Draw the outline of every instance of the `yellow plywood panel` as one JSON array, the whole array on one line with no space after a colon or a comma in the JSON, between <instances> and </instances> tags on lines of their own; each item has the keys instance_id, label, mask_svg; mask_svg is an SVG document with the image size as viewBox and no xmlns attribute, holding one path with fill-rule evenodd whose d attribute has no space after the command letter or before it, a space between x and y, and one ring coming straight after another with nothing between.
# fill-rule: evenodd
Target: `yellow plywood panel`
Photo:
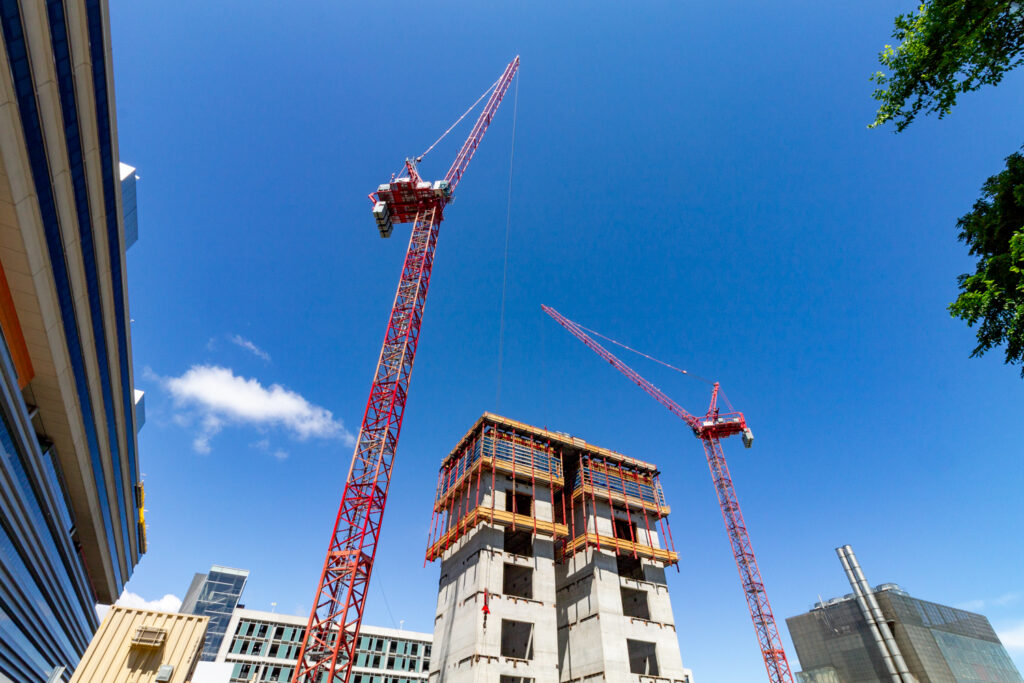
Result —
<instances>
[{"instance_id":1,"label":"yellow plywood panel","mask_svg":"<svg viewBox=\"0 0 1024 683\"><path fill-rule=\"evenodd\" d=\"M468 512L450 529L446 532L433 544L427 549L427 558L429 562L441 556L447 548L457 541L460 537L482 523L489 523L556 538L568 536L568 530L567 525L538 519L530 516L517 514L503 510L482 506L478 506Z\"/></svg>"}]
</instances>

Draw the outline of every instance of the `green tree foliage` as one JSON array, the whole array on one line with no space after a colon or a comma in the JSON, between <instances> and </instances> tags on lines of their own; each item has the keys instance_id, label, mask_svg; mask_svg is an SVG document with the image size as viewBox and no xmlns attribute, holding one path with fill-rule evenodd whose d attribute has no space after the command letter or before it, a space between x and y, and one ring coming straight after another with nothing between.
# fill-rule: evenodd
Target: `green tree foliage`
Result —
<instances>
[{"instance_id":1,"label":"green tree foliage","mask_svg":"<svg viewBox=\"0 0 1024 683\"><path fill-rule=\"evenodd\" d=\"M957 96L989 84L998 84L1006 72L1024 62L1024 0L924 0L915 13L896 16L893 36L900 44L895 48L889 45L879 54L879 61L890 70L891 76L878 72L871 78L879 85L873 95L881 104L871 128L893 120L898 131L902 131L921 112L938 114L941 119L956 104Z\"/></svg>"},{"instance_id":2,"label":"green tree foliage","mask_svg":"<svg viewBox=\"0 0 1024 683\"><path fill-rule=\"evenodd\" d=\"M961 294L949 307L951 314L964 320L972 327L980 322L977 334L978 344L972 353L972 357L981 355L995 347L1006 343L1006 364L1024 364L1024 155L1018 152L1007 158L1006 169L986 181L982 189L982 196L975 204L972 211L958 220L959 239L968 245L970 254L979 258L975 274L963 274L958 279Z\"/></svg>"}]
</instances>

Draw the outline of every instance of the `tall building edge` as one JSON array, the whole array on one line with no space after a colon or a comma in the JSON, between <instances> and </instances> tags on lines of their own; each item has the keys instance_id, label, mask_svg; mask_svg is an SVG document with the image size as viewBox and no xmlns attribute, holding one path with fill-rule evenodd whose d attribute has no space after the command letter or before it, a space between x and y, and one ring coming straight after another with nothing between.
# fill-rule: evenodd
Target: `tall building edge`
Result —
<instances>
[{"instance_id":1,"label":"tall building edge","mask_svg":"<svg viewBox=\"0 0 1024 683\"><path fill-rule=\"evenodd\" d=\"M119 166L108 9L105 0L0 0L0 332L3 340L0 403L3 456L0 460L0 541L0 589L7 598L0 606L0 676L22 681L67 680L98 625L94 604L115 602L146 548L142 484L140 480L127 292L125 210L135 219L135 211L124 204Z\"/></svg>"}]
</instances>

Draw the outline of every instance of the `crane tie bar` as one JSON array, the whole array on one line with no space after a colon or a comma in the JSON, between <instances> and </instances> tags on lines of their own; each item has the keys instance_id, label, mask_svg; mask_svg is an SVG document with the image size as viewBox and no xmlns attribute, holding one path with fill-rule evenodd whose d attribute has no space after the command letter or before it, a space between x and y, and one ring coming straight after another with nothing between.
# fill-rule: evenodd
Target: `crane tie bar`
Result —
<instances>
[{"instance_id":1,"label":"crane tie bar","mask_svg":"<svg viewBox=\"0 0 1024 683\"><path fill-rule=\"evenodd\" d=\"M458 125L483 99L491 93L501 80L500 77L470 106L443 134L421 154L416 159L417 164Z\"/></svg>"},{"instance_id":2,"label":"crane tie bar","mask_svg":"<svg viewBox=\"0 0 1024 683\"><path fill-rule=\"evenodd\" d=\"M714 382L703 377L677 367L659 359L630 347L622 343L584 326L577 322L576 325L582 329L592 334L602 338L611 343L669 368L683 374L693 377L710 385L714 385Z\"/></svg>"}]
</instances>

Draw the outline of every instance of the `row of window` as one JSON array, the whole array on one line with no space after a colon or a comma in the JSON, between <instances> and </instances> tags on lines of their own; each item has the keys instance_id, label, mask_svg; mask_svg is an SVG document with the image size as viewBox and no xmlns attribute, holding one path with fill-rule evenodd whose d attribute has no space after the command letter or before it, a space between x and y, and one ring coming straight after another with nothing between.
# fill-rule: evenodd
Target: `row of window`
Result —
<instances>
[{"instance_id":1,"label":"row of window","mask_svg":"<svg viewBox=\"0 0 1024 683\"><path fill-rule=\"evenodd\" d=\"M260 638L270 637L275 640L300 643L304 634L304 628L279 625L267 622L244 620L240 620L235 636L246 636Z\"/></svg>"},{"instance_id":2,"label":"row of window","mask_svg":"<svg viewBox=\"0 0 1024 683\"><path fill-rule=\"evenodd\" d=\"M230 649L230 653L239 655L260 656L290 660L298 659L300 644L269 643L265 641L246 638L235 638Z\"/></svg>"},{"instance_id":3,"label":"row of window","mask_svg":"<svg viewBox=\"0 0 1024 683\"><path fill-rule=\"evenodd\" d=\"M293 666L264 666L257 664L244 664L236 663L229 683L265 683L290 682L293 674Z\"/></svg>"},{"instance_id":4,"label":"row of window","mask_svg":"<svg viewBox=\"0 0 1024 683\"><path fill-rule=\"evenodd\" d=\"M503 657L526 660L532 660L534 656L534 624L530 622L502 619L501 623L500 652ZM627 648L631 673L652 676L659 676L659 670L655 643L651 642L627 639Z\"/></svg>"},{"instance_id":5,"label":"row of window","mask_svg":"<svg viewBox=\"0 0 1024 683\"><path fill-rule=\"evenodd\" d=\"M429 666L429 660L410 657L385 656L380 654L366 653L361 652L356 654L355 666L378 669L383 668L391 670L414 672L427 671Z\"/></svg>"},{"instance_id":6,"label":"row of window","mask_svg":"<svg viewBox=\"0 0 1024 683\"><path fill-rule=\"evenodd\" d=\"M259 656L295 661L298 657L304 629L251 620L240 620L229 650L232 655ZM431 651L430 644L420 641L385 638L363 635L358 642L355 665L361 667L413 672L427 672Z\"/></svg>"},{"instance_id":7,"label":"row of window","mask_svg":"<svg viewBox=\"0 0 1024 683\"><path fill-rule=\"evenodd\" d=\"M429 657L431 649L430 644L407 640L398 640L362 635L356 651L367 652L382 652L386 651L390 654L396 654Z\"/></svg>"}]
</instances>

